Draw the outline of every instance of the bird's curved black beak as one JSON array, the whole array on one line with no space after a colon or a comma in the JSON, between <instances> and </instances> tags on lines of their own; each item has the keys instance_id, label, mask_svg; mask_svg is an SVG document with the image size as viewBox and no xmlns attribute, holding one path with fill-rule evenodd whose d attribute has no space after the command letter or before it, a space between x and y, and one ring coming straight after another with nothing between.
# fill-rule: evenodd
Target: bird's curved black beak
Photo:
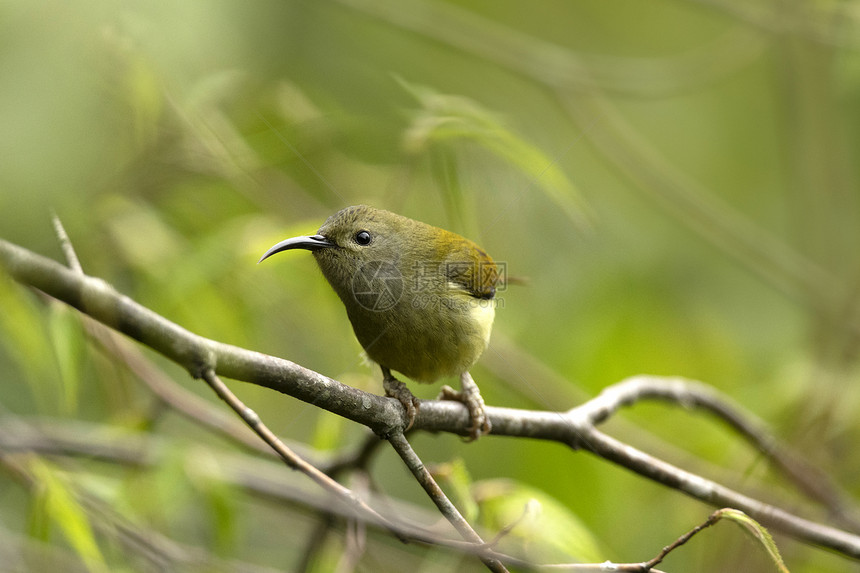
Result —
<instances>
[{"instance_id":1,"label":"bird's curved black beak","mask_svg":"<svg viewBox=\"0 0 860 573\"><path fill-rule=\"evenodd\" d=\"M276 244L266 251L259 260L258 264L267 258L277 253L288 250L295 249L303 249L313 251L334 247L337 245L330 241L325 237L321 235L313 235L309 236L300 236L287 239Z\"/></svg>"}]
</instances>

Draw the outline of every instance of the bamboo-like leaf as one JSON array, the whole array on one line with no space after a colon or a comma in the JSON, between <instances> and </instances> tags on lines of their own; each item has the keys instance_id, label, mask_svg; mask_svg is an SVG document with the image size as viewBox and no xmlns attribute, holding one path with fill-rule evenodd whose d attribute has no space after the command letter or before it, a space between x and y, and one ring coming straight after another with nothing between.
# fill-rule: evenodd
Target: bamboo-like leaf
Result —
<instances>
[{"instance_id":1,"label":"bamboo-like leaf","mask_svg":"<svg viewBox=\"0 0 860 573\"><path fill-rule=\"evenodd\" d=\"M58 303L52 306L48 322L49 331L60 374L60 382L62 386L62 408L65 412L72 413L76 411L78 391L80 386L80 362L85 350L84 341L79 318L76 313Z\"/></svg>"},{"instance_id":2,"label":"bamboo-like leaf","mask_svg":"<svg viewBox=\"0 0 860 573\"><path fill-rule=\"evenodd\" d=\"M56 524L71 546L91 571L107 571L106 563L97 542L86 512L66 483L54 468L39 458L34 457L29 460L29 467L37 481L36 494L36 508L43 513L42 517L33 517L42 523L46 520Z\"/></svg>"},{"instance_id":3,"label":"bamboo-like leaf","mask_svg":"<svg viewBox=\"0 0 860 573\"><path fill-rule=\"evenodd\" d=\"M404 136L404 144L407 151L416 152L422 151L431 144L462 140L472 141L515 167L524 174L580 228L589 228L590 211L582 194L558 166L557 158L549 157L539 148L508 128L500 117L486 109L476 102L463 96L440 94L426 87L414 86L400 79L401 84L420 102L421 108L415 115Z\"/></svg>"},{"instance_id":4,"label":"bamboo-like leaf","mask_svg":"<svg viewBox=\"0 0 860 573\"><path fill-rule=\"evenodd\" d=\"M764 549L780 573L789 573L789 572L772 537L765 527L740 510L729 508L724 508L717 512L719 518L727 519L740 525L742 529L751 535Z\"/></svg>"},{"instance_id":5,"label":"bamboo-like leaf","mask_svg":"<svg viewBox=\"0 0 860 573\"><path fill-rule=\"evenodd\" d=\"M0 314L0 341L13 360L16 367L25 379L41 413L52 412L56 406L57 387L54 382L56 378L56 365L52 358L51 346L48 340L48 333L44 326L44 319L36 299L9 281L4 274L0 278L0 299L4 302Z\"/></svg>"}]
</instances>

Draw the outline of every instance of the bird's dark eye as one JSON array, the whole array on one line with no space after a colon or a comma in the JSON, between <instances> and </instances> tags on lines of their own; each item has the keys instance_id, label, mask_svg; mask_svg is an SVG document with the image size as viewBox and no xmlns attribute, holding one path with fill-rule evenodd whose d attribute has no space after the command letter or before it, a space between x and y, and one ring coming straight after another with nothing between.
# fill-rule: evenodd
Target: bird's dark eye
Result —
<instances>
[{"instance_id":1,"label":"bird's dark eye","mask_svg":"<svg viewBox=\"0 0 860 573\"><path fill-rule=\"evenodd\" d=\"M362 230L355 234L355 241L360 245L365 246L371 243L371 235L367 230Z\"/></svg>"}]
</instances>

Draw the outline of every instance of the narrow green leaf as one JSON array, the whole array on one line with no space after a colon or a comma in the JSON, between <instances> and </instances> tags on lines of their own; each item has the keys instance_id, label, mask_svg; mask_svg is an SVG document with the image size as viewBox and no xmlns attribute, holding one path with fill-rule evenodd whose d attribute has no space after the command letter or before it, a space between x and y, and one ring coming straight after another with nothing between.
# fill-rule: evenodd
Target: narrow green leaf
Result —
<instances>
[{"instance_id":1,"label":"narrow green leaf","mask_svg":"<svg viewBox=\"0 0 860 573\"><path fill-rule=\"evenodd\" d=\"M751 535L764 549L769 556L780 573L789 573L789 572L773 539L767 529L743 512L739 510L730 508L725 508L717 512L719 518L727 519L740 525L742 529Z\"/></svg>"},{"instance_id":2,"label":"narrow green leaf","mask_svg":"<svg viewBox=\"0 0 860 573\"><path fill-rule=\"evenodd\" d=\"M60 474L51 466L39 458L34 457L29 460L29 467L37 481L37 507L44 512L44 517L58 527L74 550L91 571L107 571L106 563L98 545L84 508L80 505Z\"/></svg>"},{"instance_id":3,"label":"narrow green leaf","mask_svg":"<svg viewBox=\"0 0 860 573\"><path fill-rule=\"evenodd\" d=\"M502 119L469 98L459 96L440 94L426 87L414 86L400 79L400 84L418 100L422 107L415 115L404 136L404 144L408 152L421 152L431 144L462 140L470 140L512 165L528 177L532 185L538 188L566 214L571 221L581 229L587 229L590 225L590 211L582 194L558 166L557 158L551 158L537 147L506 127Z\"/></svg>"},{"instance_id":4,"label":"narrow green leaf","mask_svg":"<svg viewBox=\"0 0 860 573\"><path fill-rule=\"evenodd\" d=\"M5 273L0 273L0 300L3 300L3 308L0 314L0 342L13 359L18 370L24 375L40 411L46 413L55 409L56 382L57 372L47 334L44 328L44 318L40 308L31 294L24 291L19 285L15 285Z\"/></svg>"},{"instance_id":5,"label":"narrow green leaf","mask_svg":"<svg viewBox=\"0 0 860 573\"><path fill-rule=\"evenodd\" d=\"M49 514L47 506L47 498L42 488L35 488L33 494L28 519L28 535L32 538L39 541L48 541L50 534L50 523Z\"/></svg>"},{"instance_id":6,"label":"narrow green leaf","mask_svg":"<svg viewBox=\"0 0 860 573\"><path fill-rule=\"evenodd\" d=\"M52 305L48 320L48 326L50 337L57 361L62 392L61 410L67 413L74 413L77 406L77 400L80 384L80 362L85 348L83 335L79 318L76 313L60 303Z\"/></svg>"},{"instance_id":7,"label":"narrow green leaf","mask_svg":"<svg viewBox=\"0 0 860 573\"><path fill-rule=\"evenodd\" d=\"M230 555L237 543L238 511L238 498L241 494L237 489L228 485L226 481L218 478L219 462L212 452L204 449L196 449L188 459L186 466L188 473L187 477L195 486L196 491L200 493L205 506L211 518L207 520L212 529L212 546L217 554L223 556Z\"/></svg>"}]
</instances>

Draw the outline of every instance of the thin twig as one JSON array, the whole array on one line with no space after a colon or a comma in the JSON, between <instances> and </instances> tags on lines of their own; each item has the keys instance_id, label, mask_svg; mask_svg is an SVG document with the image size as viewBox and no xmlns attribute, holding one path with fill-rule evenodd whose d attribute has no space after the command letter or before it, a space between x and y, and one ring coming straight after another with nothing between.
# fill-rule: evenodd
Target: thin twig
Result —
<instances>
[{"instance_id":1,"label":"thin twig","mask_svg":"<svg viewBox=\"0 0 860 573\"><path fill-rule=\"evenodd\" d=\"M205 369L202 377L215 393L233 409L251 429L273 449L290 468L300 471L341 501L353 508L367 520L381 525L387 528L401 540L405 541L400 532L382 516L355 495L348 489L300 457L288 448L284 444L262 421L255 411L248 407L234 394L229 389L211 369Z\"/></svg>"},{"instance_id":2,"label":"thin twig","mask_svg":"<svg viewBox=\"0 0 860 573\"><path fill-rule=\"evenodd\" d=\"M82 266L69 237L61 220L56 213L52 213L52 222L63 253L70 268L78 273L83 274L83 270Z\"/></svg>"},{"instance_id":3,"label":"thin twig","mask_svg":"<svg viewBox=\"0 0 860 573\"><path fill-rule=\"evenodd\" d=\"M695 527L661 550L659 554L644 564L648 571L663 561L669 553L688 542L691 538L703 530L713 525L719 521L721 517L721 510L717 510L711 514L705 522Z\"/></svg>"},{"instance_id":4,"label":"thin twig","mask_svg":"<svg viewBox=\"0 0 860 573\"><path fill-rule=\"evenodd\" d=\"M327 464L320 466L320 469L332 477L336 477L346 471L366 468L373 456L384 442L376 435L368 431L364 439L359 445L344 453L339 455L333 459Z\"/></svg>"},{"instance_id":5,"label":"thin twig","mask_svg":"<svg viewBox=\"0 0 860 573\"><path fill-rule=\"evenodd\" d=\"M136 348L130 345L127 340L119 339L111 330L89 319L86 326L90 335L118 360L125 364L146 387L161 401L177 413L216 434L246 449L269 456L274 456L275 452L256 437L236 418L227 414L213 404L179 385Z\"/></svg>"},{"instance_id":6,"label":"thin twig","mask_svg":"<svg viewBox=\"0 0 860 573\"><path fill-rule=\"evenodd\" d=\"M335 515L329 512L322 513L316 525L307 536L307 540L305 543L305 549L301 553L299 560L293 570L297 573L302 573L313 570L315 564L318 556L324 547L330 532L335 523Z\"/></svg>"},{"instance_id":7,"label":"thin twig","mask_svg":"<svg viewBox=\"0 0 860 573\"><path fill-rule=\"evenodd\" d=\"M397 432L387 439L439 510L466 541L478 544L485 544L480 536L471 526L444 493L413 449L402 432ZM504 572L508 570L498 559L479 553L481 560L492 572Z\"/></svg>"},{"instance_id":8,"label":"thin twig","mask_svg":"<svg viewBox=\"0 0 860 573\"><path fill-rule=\"evenodd\" d=\"M534 504L535 500L532 499L524 505L523 510L518 517L503 527L487 544L488 547L497 547L499 543L513 531L518 525L522 523L525 518L534 513L535 506Z\"/></svg>"}]
</instances>

